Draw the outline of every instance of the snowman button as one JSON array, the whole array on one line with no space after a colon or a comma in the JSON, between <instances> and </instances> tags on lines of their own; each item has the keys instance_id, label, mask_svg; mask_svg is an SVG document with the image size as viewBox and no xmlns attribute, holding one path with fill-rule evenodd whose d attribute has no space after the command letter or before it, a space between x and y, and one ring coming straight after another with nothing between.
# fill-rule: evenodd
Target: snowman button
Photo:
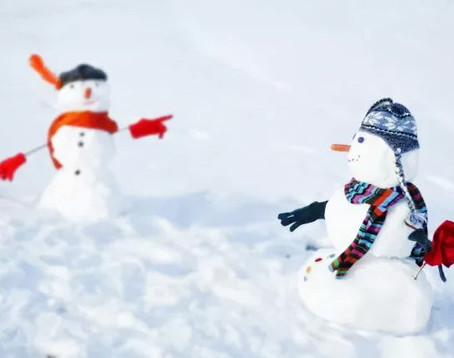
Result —
<instances>
[{"instance_id":1,"label":"snowman button","mask_svg":"<svg viewBox=\"0 0 454 358\"><path fill-rule=\"evenodd\" d=\"M79 147L83 147L84 143L85 142L80 141L79 143L78 141L78 145Z\"/></svg>"},{"instance_id":2,"label":"snowman button","mask_svg":"<svg viewBox=\"0 0 454 358\"><path fill-rule=\"evenodd\" d=\"M80 170L76 170L75 173L75 175L80 175L81 171Z\"/></svg>"},{"instance_id":3,"label":"snowman button","mask_svg":"<svg viewBox=\"0 0 454 358\"><path fill-rule=\"evenodd\" d=\"M80 132L80 136L83 137L85 134L85 132Z\"/></svg>"}]
</instances>

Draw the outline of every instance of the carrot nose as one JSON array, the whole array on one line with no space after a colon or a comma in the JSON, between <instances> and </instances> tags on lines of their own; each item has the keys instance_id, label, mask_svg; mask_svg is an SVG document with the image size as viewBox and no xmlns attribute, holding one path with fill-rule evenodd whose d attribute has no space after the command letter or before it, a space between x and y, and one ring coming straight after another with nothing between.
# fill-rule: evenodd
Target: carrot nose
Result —
<instances>
[{"instance_id":1,"label":"carrot nose","mask_svg":"<svg viewBox=\"0 0 454 358\"><path fill-rule=\"evenodd\" d=\"M332 150L337 151L343 152L347 152L349 151L351 146L350 145L340 144L332 144L331 147Z\"/></svg>"},{"instance_id":2,"label":"carrot nose","mask_svg":"<svg viewBox=\"0 0 454 358\"><path fill-rule=\"evenodd\" d=\"M87 100L88 99L91 97L92 92L91 87L90 89L89 87L85 89L84 96Z\"/></svg>"}]
</instances>

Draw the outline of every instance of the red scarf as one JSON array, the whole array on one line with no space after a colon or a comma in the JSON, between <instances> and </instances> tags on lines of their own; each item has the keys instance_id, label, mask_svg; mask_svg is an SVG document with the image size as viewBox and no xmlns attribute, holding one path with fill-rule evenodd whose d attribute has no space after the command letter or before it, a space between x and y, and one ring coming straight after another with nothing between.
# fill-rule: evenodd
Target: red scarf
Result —
<instances>
[{"instance_id":1,"label":"red scarf","mask_svg":"<svg viewBox=\"0 0 454 358\"><path fill-rule=\"evenodd\" d=\"M49 149L50 155L54 165L59 170L62 166L54 156L54 149L51 142L52 138L62 126L66 126L67 125L77 127L101 130L107 131L108 133L112 134L118 131L117 123L110 118L109 117L107 112L98 112L85 111L81 112L70 112L64 113L55 119L51 125L48 134L48 140L47 144Z\"/></svg>"}]
</instances>

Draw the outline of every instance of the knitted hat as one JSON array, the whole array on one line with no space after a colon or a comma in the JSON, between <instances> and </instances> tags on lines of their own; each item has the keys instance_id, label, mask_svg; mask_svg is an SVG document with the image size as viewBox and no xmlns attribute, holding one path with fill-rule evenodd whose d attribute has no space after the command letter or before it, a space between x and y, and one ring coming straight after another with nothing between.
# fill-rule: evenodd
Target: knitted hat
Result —
<instances>
[{"instance_id":1,"label":"knitted hat","mask_svg":"<svg viewBox=\"0 0 454 358\"><path fill-rule=\"evenodd\" d=\"M363 120L360 128L365 131L376 135L380 137L392 148L395 153L399 151L403 153L419 148L417 133L416 123L414 118L406 107L398 103L394 103L392 99L388 98L384 98L375 103L369 110Z\"/></svg>"},{"instance_id":2,"label":"knitted hat","mask_svg":"<svg viewBox=\"0 0 454 358\"><path fill-rule=\"evenodd\" d=\"M360 129L380 137L389 145L395 154L396 174L398 175L400 186L404 193L411 212L406 221L409 225L418 229L423 228L427 221L427 212L421 213L416 209L414 199L408 189L401 160L401 154L420 148L417 136L417 131L415 119L407 108L401 104L395 103L389 98L385 98L376 102L368 111L361 124Z\"/></svg>"},{"instance_id":3,"label":"knitted hat","mask_svg":"<svg viewBox=\"0 0 454 358\"><path fill-rule=\"evenodd\" d=\"M45 65L43 59L37 54L31 55L29 60L32 67L40 74L43 79L56 87L56 89L61 89L65 84L76 81L93 79L98 80L107 80L107 76L105 72L90 65L84 64L79 65L73 70L61 73L58 77Z\"/></svg>"},{"instance_id":4,"label":"knitted hat","mask_svg":"<svg viewBox=\"0 0 454 358\"><path fill-rule=\"evenodd\" d=\"M59 77L62 85L63 86L71 82L82 80L91 80L89 79L98 80L107 80L107 76L105 72L90 65L86 64L81 64L74 69L66 72L61 73Z\"/></svg>"}]
</instances>

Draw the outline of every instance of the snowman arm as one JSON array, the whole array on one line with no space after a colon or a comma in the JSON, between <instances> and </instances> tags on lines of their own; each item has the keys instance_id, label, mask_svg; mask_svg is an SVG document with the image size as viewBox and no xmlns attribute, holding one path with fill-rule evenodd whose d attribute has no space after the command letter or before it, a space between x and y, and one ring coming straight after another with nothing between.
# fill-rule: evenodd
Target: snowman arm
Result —
<instances>
[{"instance_id":1,"label":"snowman arm","mask_svg":"<svg viewBox=\"0 0 454 358\"><path fill-rule=\"evenodd\" d=\"M47 143L43 145L39 146L28 151L24 153L19 153L12 157L10 157L0 162L0 180L6 180L13 181L15 173L19 167L26 163L26 157L38 151L47 147Z\"/></svg>"},{"instance_id":2,"label":"snowman arm","mask_svg":"<svg viewBox=\"0 0 454 358\"><path fill-rule=\"evenodd\" d=\"M313 222L317 220L325 218L325 211L328 200L323 202L314 202L302 208L294 210L295 211L280 213L277 218L281 221L281 225L286 226L290 225L290 231L292 232L300 226L304 224Z\"/></svg>"},{"instance_id":3,"label":"snowman arm","mask_svg":"<svg viewBox=\"0 0 454 358\"><path fill-rule=\"evenodd\" d=\"M39 151L48 147L48 145L46 144L42 144L44 145L41 145L30 150L24 153L24 154L26 157Z\"/></svg>"},{"instance_id":4,"label":"snowman arm","mask_svg":"<svg viewBox=\"0 0 454 358\"><path fill-rule=\"evenodd\" d=\"M174 115L167 115L152 119L143 118L139 120L139 121L119 130L122 131L128 129L132 137L136 139L146 136L153 135L158 135L161 140L168 129L163 122L172 119Z\"/></svg>"},{"instance_id":5,"label":"snowman arm","mask_svg":"<svg viewBox=\"0 0 454 358\"><path fill-rule=\"evenodd\" d=\"M18 153L18 154L12 157L6 159L1 162L0 163L0 179L3 180L7 180L11 181L15 178L14 177L16 170L26 162L26 158L25 154L21 153Z\"/></svg>"}]
</instances>

